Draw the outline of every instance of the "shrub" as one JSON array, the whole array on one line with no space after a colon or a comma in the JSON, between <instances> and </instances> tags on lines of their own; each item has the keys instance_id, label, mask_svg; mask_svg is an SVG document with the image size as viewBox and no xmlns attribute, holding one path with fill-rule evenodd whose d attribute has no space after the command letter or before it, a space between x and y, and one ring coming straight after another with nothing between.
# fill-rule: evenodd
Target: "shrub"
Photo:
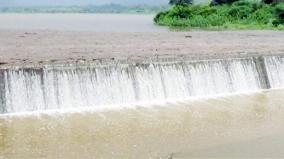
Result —
<instances>
[{"instance_id":1,"label":"shrub","mask_svg":"<svg viewBox=\"0 0 284 159\"><path fill-rule=\"evenodd\" d=\"M170 0L169 3L171 5L186 5L194 3L193 2L193 0Z\"/></svg>"},{"instance_id":2,"label":"shrub","mask_svg":"<svg viewBox=\"0 0 284 159\"><path fill-rule=\"evenodd\" d=\"M275 18L275 16L273 12L273 10L270 6L266 5L263 6L255 11L255 12L252 13L250 19L251 17L251 21L255 21L262 24L268 24L272 22Z\"/></svg>"},{"instance_id":3,"label":"shrub","mask_svg":"<svg viewBox=\"0 0 284 159\"><path fill-rule=\"evenodd\" d=\"M212 0L211 5L216 5L229 4L233 4L231 3L235 2L239 0Z\"/></svg>"},{"instance_id":4,"label":"shrub","mask_svg":"<svg viewBox=\"0 0 284 159\"><path fill-rule=\"evenodd\" d=\"M242 19L247 18L252 12L253 10L254 9L249 6L245 5L232 5L228 11L228 14L233 17L235 18Z\"/></svg>"},{"instance_id":5,"label":"shrub","mask_svg":"<svg viewBox=\"0 0 284 159\"><path fill-rule=\"evenodd\" d=\"M171 18L175 18L186 19L192 17L192 12L191 7L187 6L189 7L182 5L178 5L174 7L173 7L171 11L169 12L168 12L167 16Z\"/></svg>"},{"instance_id":6,"label":"shrub","mask_svg":"<svg viewBox=\"0 0 284 159\"><path fill-rule=\"evenodd\" d=\"M157 14L154 19L154 22L157 23L161 20L159 19L161 19L165 18L163 17L166 16L168 12L161 12Z\"/></svg>"},{"instance_id":7,"label":"shrub","mask_svg":"<svg viewBox=\"0 0 284 159\"><path fill-rule=\"evenodd\" d=\"M276 20L273 21L273 23L275 26L282 25L284 24L284 3L279 3L281 4L277 4L275 7L275 13L277 16Z\"/></svg>"},{"instance_id":8,"label":"shrub","mask_svg":"<svg viewBox=\"0 0 284 159\"><path fill-rule=\"evenodd\" d=\"M230 4L203 6L205 5L179 5L175 6L170 10L166 12L158 13L154 20L157 24L178 27L188 27L211 28L209 27L218 28L238 28L246 29L244 28L259 29L272 29L276 28L283 29L284 21L284 3L276 4L269 5L269 4L253 2L243 1L237 1Z\"/></svg>"}]
</instances>

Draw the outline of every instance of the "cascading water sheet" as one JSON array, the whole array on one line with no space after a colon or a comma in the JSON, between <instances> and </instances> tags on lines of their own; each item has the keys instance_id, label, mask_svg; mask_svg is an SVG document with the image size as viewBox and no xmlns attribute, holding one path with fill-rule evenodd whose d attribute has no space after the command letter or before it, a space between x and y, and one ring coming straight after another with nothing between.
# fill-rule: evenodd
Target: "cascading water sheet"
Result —
<instances>
[{"instance_id":1,"label":"cascading water sheet","mask_svg":"<svg viewBox=\"0 0 284 159\"><path fill-rule=\"evenodd\" d=\"M242 92L260 89L261 85L257 69L254 62L253 58L247 58L245 59L211 60L212 61L193 61L151 62L143 64L112 63L108 65L96 64L68 65L46 66L42 68L23 68L21 69L13 68L2 70L3 77L5 85L1 91L5 94L2 98L2 113L33 111L53 109L63 109L79 107L93 107L101 105L133 103L143 101L147 101L182 98L194 96L203 96L234 92Z\"/></svg>"},{"instance_id":2,"label":"cascading water sheet","mask_svg":"<svg viewBox=\"0 0 284 159\"><path fill-rule=\"evenodd\" d=\"M278 56L268 56L270 57L265 57L266 66L267 70L268 77L271 84L271 87L274 88L284 87L284 57Z\"/></svg>"}]
</instances>

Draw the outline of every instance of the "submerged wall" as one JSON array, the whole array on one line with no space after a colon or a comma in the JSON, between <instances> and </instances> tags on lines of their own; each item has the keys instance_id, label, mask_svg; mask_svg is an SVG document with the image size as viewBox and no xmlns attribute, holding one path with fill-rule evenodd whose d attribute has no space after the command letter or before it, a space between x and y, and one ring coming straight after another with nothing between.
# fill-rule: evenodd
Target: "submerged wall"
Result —
<instances>
[{"instance_id":1,"label":"submerged wall","mask_svg":"<svg viewBox=\"0 0 284 159\"><path fill-rule=\"evenodd\" d=\"M284 57L272 56L270 57L253 57L229 59L196 60L182 59L157 59L139 62L127 61L112 61L105 63L98 62L68 65L48 65L37 68L33 67L27 68L22 68L12 67L4 69L0 69L0 112L7 113L56 109L62 109L84 107L98 107L99 105L120 104L132 103L144 101L149 101L192 97L231 93L253 91L261 89L278 88L284 86Z\"/></svg>"}]
</instances>

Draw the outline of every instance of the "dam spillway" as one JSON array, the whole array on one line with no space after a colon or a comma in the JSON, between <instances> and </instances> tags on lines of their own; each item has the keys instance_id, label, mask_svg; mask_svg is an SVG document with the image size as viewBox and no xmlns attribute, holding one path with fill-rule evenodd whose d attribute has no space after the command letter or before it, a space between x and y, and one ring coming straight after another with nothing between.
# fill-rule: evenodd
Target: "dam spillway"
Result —
<instances>
[{"instance_id":1,"label":"dam spillway","mask_svg":"<svg viewBox=\"0 0 284 159\"><path fill-rule=\"evenodd\" d=\"M8 66L0 68L0 111L0 158L29 159L44 158L48 159L57 158L75 159L82 158L185 158L232 158L259 158L264 156L276 158L282 158L283 136L284 129L283 80L284 58L280 56L268 56L264 57L251 57L224 59L195 60L182 58L168 59L154 59L135 62L131 61L88 62L73 64L62 64L25 67ZM237 145L237 152L233 147ZM277 151L277 146L282 148ZM247 151L241 148L252 150ZM226 151L221 147L226 147Z\"/></svg>"},{"instance_id":2,"label":"dam spillway","mask_svg":"<svg viewBox=\"0 0 284 159\"><path fill-rule=\"evenodd\" d=\"M146 102L158 100L177 99L182 99L191 97L254 91L262 89L275 88L279 88L284 86L284 58L280 56L268 56L266 57L254 57L223 59L199 60L169 59L153 59L141 62L125 61L95 62L89 63L57 65L45 65L41 67L29 67L25 68L15 67L4 68L0 69L0 109L1 113L11 113L60 109L87 107L97 107L105 105L126 104L140 102Z\"/></svg>"}]
</instances>

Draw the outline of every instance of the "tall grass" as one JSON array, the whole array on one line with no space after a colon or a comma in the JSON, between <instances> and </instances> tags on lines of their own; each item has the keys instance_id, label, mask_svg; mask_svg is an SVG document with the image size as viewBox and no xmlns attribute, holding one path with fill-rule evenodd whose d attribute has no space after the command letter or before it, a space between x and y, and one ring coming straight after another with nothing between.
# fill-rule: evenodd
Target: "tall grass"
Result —
<instances>
[{"instance_id":1,"label":"tall grass","mask_svg":"<svg viewBox=\"0 0 284 159\"><path fill-rule=\"evenodd\" d=\"M284 3L275 4L271 4L271 5L258 2L238 1L231 4L227 4L214 6L204 5L179 5L174 7L168 11L162 12L157 14L154 20L158 25L161 25L174 27L197 28L209 28L248 29L284 29Z\"/></svg>"}]
</instances>

